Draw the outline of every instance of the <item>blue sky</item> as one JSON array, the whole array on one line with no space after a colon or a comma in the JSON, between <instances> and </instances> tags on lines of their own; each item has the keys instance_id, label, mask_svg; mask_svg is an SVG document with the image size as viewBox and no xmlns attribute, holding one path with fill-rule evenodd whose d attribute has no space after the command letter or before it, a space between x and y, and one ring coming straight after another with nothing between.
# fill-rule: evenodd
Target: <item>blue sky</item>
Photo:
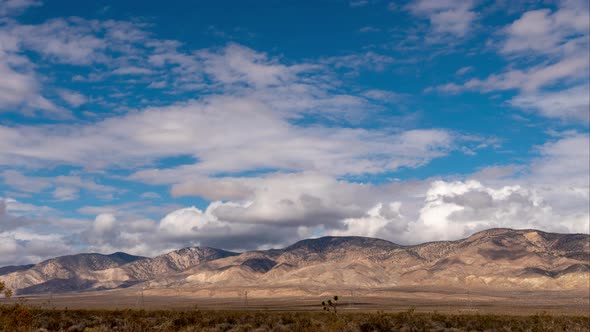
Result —
<instances>
[{"instance_id":1,"label":"blue sky","mask_svg":"<svg viewBox=\"0 0 590 332\"><path fill-rule=\"evenodd\" d=\"M587 1L457 1L443 0L377 1L199 1L128 1L84 3L77 1L0 0L0 250L3 264L31 262L55 255L83 251L109 252L119 250L148 256L183 246L207 245L237 250L281 246L312 235L370 235L402 243L459 238L490 227L536 228L556 232L589 232L589 13Z\"/></svg>"}]
</instances>

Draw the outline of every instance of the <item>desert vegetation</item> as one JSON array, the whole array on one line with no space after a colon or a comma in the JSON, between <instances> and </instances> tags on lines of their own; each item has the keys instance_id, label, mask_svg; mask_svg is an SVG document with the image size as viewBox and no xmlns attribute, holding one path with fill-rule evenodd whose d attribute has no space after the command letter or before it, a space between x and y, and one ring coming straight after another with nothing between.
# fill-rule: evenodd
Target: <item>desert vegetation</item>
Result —
<instances>
[{"instance_id":1,"label":"desert vegetation","mask_svg":"<svg viewBox=\"0 0 590 332\"><path fill-rule=\"evenodd\" d=\"M326 301L322 301L321 305L322 305L323 310L326 312L333 312L335 315L337 312L337 308L339 296L335 296L331 299L327 299Z\"/></svg>"},{"instance_id":2,"label":"desert vegetation","mask_svg":"<svg viewBox=\"0 0 590 332\"><path fill-rule=\"evenodd\" d=\"M417 313L412 310L398 313L349 313L327 314L323 312L230 311L205 311L197 309L177 311L171 310L82 310L52 309L30 306L23 303L0 305L0 331L13 332L44 331L84 331L88 332L113 331L239 331L354 331L362 332L369 331L590 331L590 317L570 316L555 316L544 314L524 316L463 314Z\"/></svg>"},{"instance_id":3,"label":"desert vegetation","mask_svg":"<svg viewBox=\"0 0 590 332\"><path fill-rule=\"evenodd\" d=\"M13 292L11 288L6 287L6 283L0 280L0 293L4 295L5 298L11 298L13 294Z\"/></svg>"}]
</instances>

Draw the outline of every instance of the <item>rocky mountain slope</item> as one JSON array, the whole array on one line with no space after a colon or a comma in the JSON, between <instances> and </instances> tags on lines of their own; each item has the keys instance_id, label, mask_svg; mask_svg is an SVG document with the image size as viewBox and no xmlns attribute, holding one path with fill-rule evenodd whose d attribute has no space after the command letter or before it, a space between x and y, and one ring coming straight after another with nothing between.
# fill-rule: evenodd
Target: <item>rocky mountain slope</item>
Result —
<instances>
[{"instance_id":1,"label":"rocky mountain slope","mask_svg":"<svg viewBox=\"0 0 590 332\"><path fill-rule=\"evenodd\" d=\"M27 269L14 271L0 276L11 287L19 294L107 289L135 286L153 288L190 287L199 288L248 287L271 288L292 286L308 288L336 287L351 289L375 289L402 286L428 285L433 286L540 289L582 289L590 287L590 236L583 234L557 234L531 230L491 229L457 241L434 242L410 246L402 246L380 239L356 237L326 237L301 241L283 249L244 252L240 254L211 248L185 248L152 258L137 257L120 253L111 255L85 254L60 257L43 262Z\"/></svg>"}]
</instances>

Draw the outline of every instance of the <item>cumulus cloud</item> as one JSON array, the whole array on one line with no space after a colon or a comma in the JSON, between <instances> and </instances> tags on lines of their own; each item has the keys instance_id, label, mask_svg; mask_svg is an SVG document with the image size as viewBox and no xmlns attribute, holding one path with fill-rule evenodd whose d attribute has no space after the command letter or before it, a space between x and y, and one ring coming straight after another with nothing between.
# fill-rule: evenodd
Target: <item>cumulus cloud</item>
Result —
<instances>
[{"instance_id":1,"label":"cumulus cloud","mask_svg":"<svg viewBox=\"0 0 590 332\"><path fill-rule=\"evenodd\" d=\"M467 178L454 181L430 179L411 182L396 182L384 184L358 184L336 179L334 176L310 172L287 174L271 174L257 178L223 177L179 184L172 189L179 195L196 195L206 197L212 201L204 210L194 207L174 209L158 222L124 213L122 208L116 207L88 209L85 213L99 213L77 237L73 236L67 243L85 246L89 250L104 252L122 250L141 255L150 255L185 246L203 245L236 250L285 246L299 239L322 235L347 235L379 237L403 244L411 244L437 240L452 240L468 236L474 232L493 227L532 228L557 232L587 232L590 221L589 203L588 134L567 133L537 148L538 157L528 165L480 172L472 175L480 180ZM21 244L36 238L47 240L46 235L4 233L6 246L16 243L9 239L21 239ZM21 210L25 211L29 208L22 205Z\"/></svg>"},{"instance_id":2,"label":"cumulus cloud","mask_svg":"<svg viewBox=\"0 0 590 332\"><path fill-rule=\"evenodd\" d=\"M141 235L148 239L155 235L151 246L165 248L182 245L201 245L216 246L228 249L253 249L287 245L299 239L320 235L357 236L366 236L382 238L403 244L414 244L428 241L453 240L466 237L478 231L495 227L530 228L556 232L577 232L588 233L589 213L583 209L570 210L558 205L552 205L544 199L542 191L517 185L494 187L472 180L462 181L435 181L425 185L429 186L426 192L414 197L407 197L383 188L367 188L370 198L352 208L342 210L336 205L321 204L321 198L306 198L303 190L299 195L301 202L282 201L277 207L275 200L285 200L282 195L271 202L264 202L264 197L248 202L231 201L227 202L213 202L204 211L194 207L180 209L169 214L160 221L156 233ZM362 197L362 189L357 188L356 197ZM411 213L405 214L404 208Z\"/></svg>"},{"instance_id":3,"label":"cumulus cloud","mask_svg":"<svg viewBox=\"0 0 590 332\"><path fill-rule=\"evenodd\" d=\"M484 187L481 183L474 181L449 183L440 181L434 183L427 193L424 207L421 209L419 220L414 226L422 230L421 236L426 239L438 236L448 239L457 239L483 229L498 227L529 228L539 228L539 226L546 226L549 208L543 205L541 201L531 193L517 186L507 187L496 189Z\"/></svg>"},{"instance_id":4,"label":"cumulus cloud","mask_svg":"<svg viewBox=\"0 0 590 332\"><path fill-rule=\"evenodd\" d=\"M364 216L357 218L347 218L342 220L342 229L329 231L329 235L342 236L361 236L401 240L400 234L408 233L409 220L402 215L400 211L402 202L392 202L387 204L379 203L372 208L368 210ZM412 239L403 239L404 242Z\"/></svg>"},{"instance_id":5,"label":"cumulus cloud","mask_svg":"<svg viewBox=\"0 0 590 332\"><path fill-rule=\"evenodd\" d=\"M400 202L389 203L389 215L382 213L383 205L380 203L363 217L346 219L342 221L347 229L343 231L337 230L329 233L336 235L361 235L385 238L401 243L417 243L440 240L454 240L466 237L480 230L499 227L523 229L541 229L547 231L566 233L570 232L589 233L590 214L581 205L574 211L569 211L558 206L551 206L541 195L542 191L522 187L518 185L495 188L484 185L476 180L450 182L434 181L428 190L417 219L409 219L400 214ZM587 198L584 203L589 204Z\"/></svg>"},{"instance_id":6,"label":"cumulus cloud","mask_svg":"<svg viewBox=\"0 0 590 332\"><path fill-rule=\"evenodd\" d=\"M269 225L289 228L296 227L319 227L321 234L375 236L403 243L414 243L444 239L459 239L480 230L494 227L533 228L558 232L587 232L590 219L588 208L589 160L589 137L585 134L570 134L538 147L539 156L522 170L524 166L473 174L481 180L466 179L459 181L426 180L413 183L394 183L386 185L355 184L316 174L288 174L270 175L263 178L226 178L210 179L205 182L186 183L173 186L173 192L184 195L197 195L226 201L213 203L203 212L199 212L201 224L210 220L223 221L228 230L238 225ZM181 228L180 234L187 230Z\"/></svg>"}]
</instances>

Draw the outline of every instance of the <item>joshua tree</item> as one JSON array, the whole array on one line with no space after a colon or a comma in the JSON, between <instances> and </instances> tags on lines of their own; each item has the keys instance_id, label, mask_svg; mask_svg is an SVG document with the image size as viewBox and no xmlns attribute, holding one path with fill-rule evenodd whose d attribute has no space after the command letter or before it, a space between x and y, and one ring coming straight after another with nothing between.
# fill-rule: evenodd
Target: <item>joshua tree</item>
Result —
<instances>
[{"instance_id":1,"label":"joshua tree","mask_svg":"<svg viewBox=\"0 0 590 332\"><path fill-rule=\"evenodd\" d=\"M334 296L333 299L329 299L326 301L322 301L322 306L324 311L328 312L332 312L336 314L337 312L338 296Z\"/></svg>"},{"instance_id":2,"label":"joshua tree","mask_svg":"<svg viewBox=\"0 0 590 332\"><path fill-rule=\"evenodd\" d=\"M2 281L0 281L0 292L3 292L5 297L5 298L10 299L13 294L13 293L12 289L6 287L5 283Z\"/></svg>"}]
</instances>

